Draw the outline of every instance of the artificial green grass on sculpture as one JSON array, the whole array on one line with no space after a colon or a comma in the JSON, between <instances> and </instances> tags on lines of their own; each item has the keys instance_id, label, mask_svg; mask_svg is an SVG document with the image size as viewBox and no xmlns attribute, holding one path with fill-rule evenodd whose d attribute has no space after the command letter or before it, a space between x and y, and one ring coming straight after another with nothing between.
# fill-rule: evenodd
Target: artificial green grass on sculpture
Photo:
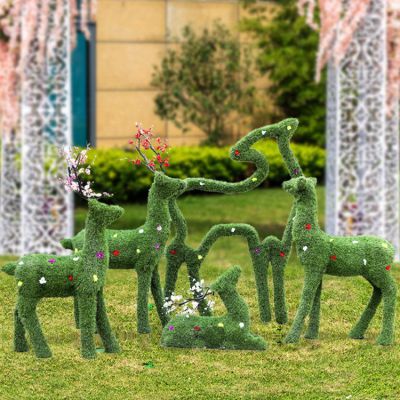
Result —
<instances>
[{"instance_id":1,"label":"artificial green grass on sculpture","mask_svg":"<svg viewBox=\"0 0 400 400\"><path fill-rule=\"evenodd\" d=\"M188 232L186 221L177 204L176 198L171 198L169 206L172 220L176 230L176 235L167 249L167 270L164 294L168 297L174 292L179 270L183 263L187 264L190 282L200 280L199 272L200 268L212 246L220 237L229 236L241 236L246 239L251 257L255 276L261 320L265 322L271 321L271 311L267 278L267 269L271 262L274 290L274 308L276 321L282 324L287 322L284 282L284 271L290 255L292 239L291 232L293 209L290 214L287 226L281 240L273 236L268 237L261 241L257 232L254 227L244 224L222 224L213 226L203 239L198 248L192 248L186 244ZM263 154L251 147L257 142L266 138L272 138L276 140L281 154L291 177L302 176L302 170L290 147L290 140L298 126L298 119L290 118L275 124L262 127L254 130L241 139L231 148L230 155L234 161L255 163L256 171L244 181L233 183L200 178L191 178L185 179L187 186L186 191L196 190L229 194L241 193L249 191L255 188L267 178L269 167L268 161ZM207 315L206 307L201 307L202 314Z\"/></svg>"},{"instance_id":2,"label":"artificial green grass on sculpture","mask_svg":"<svg viewBox=\"0 0 400 400\"><path fill-rule=\"evenodd\" d=\"M199 281L199 269L214 242L222 236L242 236L247 240L255 274L261 319L265 322L271 321L271 315L267 277L267 267L271 262L274 287L275 316L278 323L286 323L287 319L284 285L284 270L288 260L291 247L291 216L281 240L271 235L261 242L257 232L252 226L244 224L223 224L214 226L205 236L199 248L195 249L185 244L188 232L186 222L178 207L176 200L183 192L195 190L233 194L249 191L257 187L266 179L269 169L268 161L262 153L252 148L254 144L265 138L275 138L290 176L299 176L303 173L290 147L290 140L298 125L298 120L291 118L278 123L253 130L235 144L230 151L230 156L234 161L254 163L257 168L250 177L240 182L235 183L199 178L188 178L182 181L157 173L148 198L148 214L145 225L133 230L111 230L107 232L111 252L110 268L137 269L139 278L138 315L138 330L142 333L149 332L147 304L147 293L150 279L152 292L162 324L165 325L167 318L162 307L162 296L157 265L170 231L169 217L176 229L176 235L166 250L167 258L167 269L165 289L165 295L169 297L174 290L179 270L182 264L186 263L188 267L189 281ZM165 212L165 195L158 188L163 179L166 187L168 182L179 182L179 189L168 193L169 211ZM80 231L74 238L62 240L62 245L69 249L82 248L84 231ZM136 240L146 232L146 243L138 247ZM162 222L160 215L155 215L152 208L159 208L162 203ZM149 255L154 255L149 263L150 268L146 265ZM204 315L208 313L203 305L200 309ZM159 247L155 253L153 248L158 242ZM140 269L135 266L140 259ZM152 195L156 190L159 195Z\"/></svg>"},{"instance_id":3,"label":"artificial green grass on sculpture","mask_svg":"<svg viewBox=\"0 0 400 400\"><path fill-rule=\"evenodd\" d=\"M299 177L283 183L283 188L295 197L296 209L293 225L293 237L299 259L305 270L304 286L299 306L293 323L290 330L285 339L286 343L293 343L298 341L307 315L311 317L305 337L311 339L317 338L319 329L320 302L323 274L339 276L363 276L373 287L372 296L360 319L350 333L351 338L362 339L371 321L382 298L383 298L383 314L382 329L376 343L383 345L389 345L393 343L394 337L394 324L397 286L390 272L394 256L394 247L388 242L378 237L370 236L337 237L326 234L319 228L317 215L316 178Z\"/></svg>"},{"instance_id":4,"label":"artificial green grass on sculpture","mask_svg":"<svg viewBox=\"0 0 400 400\"><path fill-rule=\"evenodd\" d=\"M28 352L28 343L25 336L25 329L29 334L36 356L42 358L51 357L51 351L43 334L36 312L37 303L43 298L54 297L75 297L79 310L79 323L81 330L81 355L86 358L96 358L96 349L93 335L96 329L100 335L106 352L111 353L119 352L119 345L111 329L107 315L103 294L103 289L109 261L108 241L106 239L106 228L119 218L123 213L123 209L117 206L110 206L93 199L88 201L89 209L86 224L86 234L82 251L69 256L59 256L47 254L35 254L23 256L16 262L5 265L2 269L10 275L15 275L18 291L17 303L14 316L15 323L14 344L15 352Z\"/></svg>"},{"instance_id":5,"label":"artificial green grass on sculpture","mask_svg":"<svg viewBox=\"0 0 400 400\"><path fill-rule=\"evenodd\" d=\"M107 230L106 235L110 256L110 268L118 268L135 269L138 276L137 314L138 328L139 333L150 333L148 313L148 294L151 290L160 319L164 326L168 320L163 305L163 294L158 269L158 263L164 251L166 243L170 234L170 218L168 206L168 200L172 197L178 196L185 188L186 184L182 180L171 178L161 173L156 171L153 183L150 189L148 197L148 210L145 224L133 230ZM61 242L64 247L70 249L83 249L85 238L85 230L83 230L71 239L65 239Z\"/></svg>"},{"instance_id":6,"label":"artificial green grass on sculpture","mask_svg":"<svg viewBox=\"0 0 400 400\"><path fill-rule=\"evenodd\" d=\"M223 316L184 316L182 315L173 317L163 329L161 339L161 345L168 347L193 348L225 349L236 350L265 350L267 346L266 342L261 337L254 335L250 332L250 319L248 307L244 300L237 292L236 287L241 271L240 267L235 266L223 273L211 286L211 290L216 292L221 298L227 310L227 314Z\"/></svg>"}]
</instances>

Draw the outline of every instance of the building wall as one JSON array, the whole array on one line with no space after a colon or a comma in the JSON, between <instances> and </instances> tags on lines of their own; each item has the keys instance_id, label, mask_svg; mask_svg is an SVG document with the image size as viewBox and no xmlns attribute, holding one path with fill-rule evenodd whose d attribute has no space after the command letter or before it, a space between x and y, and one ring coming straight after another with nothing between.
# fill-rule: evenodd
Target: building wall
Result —
<instances>
[{"instance_id":1,"label":"building wall","mask_svg":"<svg viewBox=\"0 0 400 400\"><path fill-rule=\"evenodd\" d=\"M97 143L99 147L122 146L126 145L128 137L133 133L135 121L142 122L145 127L153 126L159 135L167 137L171 145L188 145L200 142L205 137L196 127L184 134L172 124L161 120L154 112L154 99L156 92L150 85L154 65L159 64L168 46L174 46L184 26L189 24L198 30L211 26L214 20L218 19L237 33L237 25L244 12L239 5L237 0L99 0L97 22ZM267 83L264 79L257 82L260 93ZM246 41L246 35L238 34L242 42ZM233 123L232 132L240 128Z\"/></svg>"}]
</instances>

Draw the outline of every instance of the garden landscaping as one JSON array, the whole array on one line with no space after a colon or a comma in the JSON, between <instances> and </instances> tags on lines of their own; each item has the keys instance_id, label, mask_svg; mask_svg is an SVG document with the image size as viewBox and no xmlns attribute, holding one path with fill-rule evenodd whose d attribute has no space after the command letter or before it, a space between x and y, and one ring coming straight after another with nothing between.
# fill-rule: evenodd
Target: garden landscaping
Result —
<instances>
[{"instance_id":1,"label":"garden landscaping","mask_svg":"<svg viewBox=\"0 0 400 400\"><path fill-rule=\"evenodd\" d=\"M17 399L45 399L49 392L54 398L77 399L145 399L159 397L165 399L312 399L399 399L400 388L397 377L400 372L400 349L398 343L386 348L374 345L381 325L381 307L364 340L356 341L348 338L348 333L359 317L370 297L370 285L361 278L348 279L325 276L322 295L320 339L316 341L301 340L298 345L281 344L291 325L261 324L258 310L254 277L245 241L232 237L217 242L202 266L202 276L209 284L232 265L240 265L243 271L236 289L249 305L253 333L263 337L269 345L265 352L227 351L223 353L213 350L165 349L160 346L161 326L154 306L149 304L151 335L137 335L135 294L137 289L136 272L131 270L108 270L105 292L111 323L124 353L117 355L102 354L89 366L79 355L79 332L75 329L72 300L49 299L38 305L38 312L54 357L48 360L37 360L32 353L19 354L12 351L12 317L16 292L13 278L4 274L0 275L0 298L3 312L0 317L0 398L6 400ZM189 245L197 245L209 228L216 223L243 222L253 224L262 236L269 234L282 235L292 201L288 194L277 189L258 189L246 194L239 194L231 197L218 195L186 196L179 200L179 206L189 222ZM286 269L286 288L289 318L291 324L298 304L304 276L304 271L293 255ZM146 204L125 205L126 215L115 224L115 229L142 225L146 215ZM180 273L177 292L187 291L187 277L184 267ZM78 209L76 215L76 231L83 227L86 210ZM217 295L215 313L221 316L226 310ZM318 188L319 208L323 210L324 189ZM393 276L400 281L399 265L392 265ZM164 280L165 262L161 263L160 271ZM1 258L3 263L11 258Z\"/></svg>"}]
</instances>

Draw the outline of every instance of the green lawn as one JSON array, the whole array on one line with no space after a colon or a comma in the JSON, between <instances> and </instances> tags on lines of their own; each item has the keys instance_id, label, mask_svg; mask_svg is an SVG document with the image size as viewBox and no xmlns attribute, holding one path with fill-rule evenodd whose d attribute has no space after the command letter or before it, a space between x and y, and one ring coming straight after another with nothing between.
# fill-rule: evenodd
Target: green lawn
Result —
<instances>
[{"instance_id":1,"label":"green lawn","mask_svg":"<svg viewBox=\"0 0 400 400\"><path fill-rule=\"evenodd\" d=\"M203 278L210 282L233 263L243 266L243 274L238 288L248 302L252 314L253 331L266 339L270 345L266 352L186 350L161 349L159 345L161 327L158 322L155 311L151 311L151 324L154 331L149 335L136 335L136 274L132 271L109 271L106 297L112 323L124 351L118 356L102 354L94 361L85 361L79 357L79 335L74 326L71 299L46 300L39 306L39 313L46 336L55 356L47 360L36 360L32 353L18 354L12 352L12 326L15 285L12 277L0 273L0 291L2 310L0 317L0 400L17 399L237 399L372 399L400 399L400 340L394 347L384 348L374 345L380 327L381 309L364 342L347 339L347 333L360 315L371 294L370 286L360 278L343 278L325 277L322 298L322 315L320 341L302 341L297 345L282 345L280 341L287 331L289 326L279 327L276 323L260 324L254 280L245 243L237 238L219 240L202 267ZM209 227L217 222L247 222L255 225L262 235L282 233L292 200L279 189L267 189L233 197L214 196L184 197L180 203L190 225L190 241L196 245ZM287 268L287 294L290 320L294 316L302 285L303 272L293 256ZM146 210L144 205L126 206L127 213L119 226L132 227L143 222ZM179 285L182 290L186 290L186 271L181 270ZM84 209L77 212L77 225L81 226L84 219ZM217 314L224 311L221 303L217 301ZM154 362L154 369L143 366L148 361ZM393 272L399 281L400 275L397 265ZM320 189L321 206L323 193Z\"/></svg>"}]
</instances>

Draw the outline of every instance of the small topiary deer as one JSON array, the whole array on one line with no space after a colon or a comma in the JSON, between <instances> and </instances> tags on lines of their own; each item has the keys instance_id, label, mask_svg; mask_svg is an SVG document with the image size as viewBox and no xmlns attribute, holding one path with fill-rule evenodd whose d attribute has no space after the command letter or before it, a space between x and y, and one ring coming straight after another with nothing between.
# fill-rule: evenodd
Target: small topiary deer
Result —
<instances>
[{"instance_id":1,"label":"small topiary deer","mask_svg":"<svg viewBox=\"0 0 400 400\"><path fill-rule=\"evenodd\" d=\"M187 316L181 315L173 317L163 329L161 340L162 345L168 347L195 348L206 348L240 350L265 350L267 346L266 342L261 337L254 335L250 332L250 319L248 307L243 299L236 290L236 286L241 273L240 267L235 266L223 273L211 286L211 290L218 293L227 309L227 314L223 316Z\"/></svg>"},{"instance_id":2,"label":"small topiary deer","mask_svg":"<svg viewBox=\"0 0 400 400\"><path fill-rule=\"evenodd\" d=\"M18 262L8 264L2 268L7 273L15 275L18 288L18 297L15 312L15 327L14 346L16 352L26 352L28 348L24 330L28 331L36 356L42 358L51 357L51 352L42 331L36 312L36 308L40 299L50 297L66 297L73 296L77 301L79 309L81 333L81 353L84 358L95 358L96 350L93 335L96 328L101 337L106 352L112 353L119 352L119 345L110 327L107 315L103 294L106 273L109 261L108 246L105 233L107 227L119 218L123 214L123 209L117 206L109 206L91 198L86 223L86 235L82 252L71 256L60 256L45 254L35 254L23 256Z\"/></svg>"},{"instance_id":3,"label":"small topiary deer","mask_svg":"<svg viewBox=\"0 0 400 400\"><path fill-rule=\"evenodd\" d=\"M164 174L164 166L169 164L161 160L161 154L151 145L149 131L138 127L136 148L143 160L143 164L155 175L154 180L149 192L147 206L148 210L145 224L133 230L107 230L106 235L110 252L110 268L120 268L135 269L138 276L137 319L139 333L150 333L148 313L148 294L151 290L162 325L167 324L168 318L163 307L163 294L158 269L158 263L164 251L166 243L170 234L170 216L167 202L173 197L178 196L187 188L185 182L178 179L171 178ZM85 231L83 230L71 239L64 239L61 243L65 248L74 250L83 248L85 237ZM141 148L141 140L148 144L144 145L145 149L153 148L156 155L155 160L149 160ZM162 168L161 172L156 170L157 163ZM135 160L136 165L142 163Z\"/></svg>"},{"instance_id":4,"label":"small topiary deer","mask_svg":"<svg viewBox=\"0 0 400 400\"><path fill-rule=\"evenodd\" d=\"M117 206L112 206L101 203L93 198L110 197L108 193L97 193L93 191L90 180L85 183L81 180L83 174L91 175L90 166L82 168L87 159L87 149L81 151L77 148L62 151L67 163L68 176L63 180L66 190L75 192L88 202L88 213L86 221L86 231L82 253L69 256L61 256L46 254L34 254L23 256L19 261L7 264L2 269L10 275L15 275L18 289L18 298L14 316L15 324L14 346L16 351L23 352L29 350L24 330L28 331L36 356L41 358L50 357L51 352L43 334L36 312L36 307L41 298L74 296L75 303L79 310L81 330L81 353L84 358L93 358L97 355L93 335L96 328L102 339L106 352L114 353L119 351L119 345L110 327L107 315L103 294L106 273L109 263L108 243L106 239L106 229L122 215L124 210Z\"/></svg>"},{"instance_id":5,"label":"small topiary deer","mask_svg":"<svg viewBox=\"0 0 400 400\"><path fill-rule=\"evenodd\" d=\"M328 235L319 228L317 216L316 178L298 177L283 183L283 188L295 197L295 204L296 213L293 224L293 237L299 259L305 270L305 277L303 290L299 306L293 323L285 341L289 343L298 342L306 316L310 313L310 322L305 337L311 339L317 338L319 329L320 300L323 274L342 276L363 276L373 287L373 293L369 303L358 322L350 333L350 338L362 339L371 321L382 298L383 298L383 323L382 330L377 340L377 344L388 345L393 344L394 334L394 322L396 302L396 284L390 273L391 264L394 257L394 248L390 243L380 238L372 236L338 237Z\"/></svg>"}]
</instances>

